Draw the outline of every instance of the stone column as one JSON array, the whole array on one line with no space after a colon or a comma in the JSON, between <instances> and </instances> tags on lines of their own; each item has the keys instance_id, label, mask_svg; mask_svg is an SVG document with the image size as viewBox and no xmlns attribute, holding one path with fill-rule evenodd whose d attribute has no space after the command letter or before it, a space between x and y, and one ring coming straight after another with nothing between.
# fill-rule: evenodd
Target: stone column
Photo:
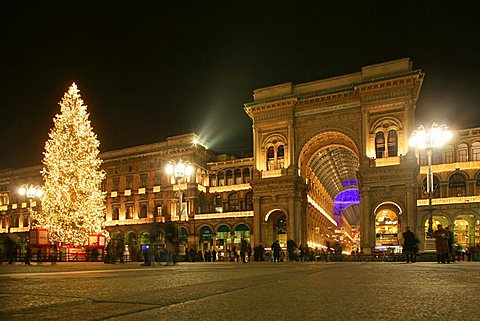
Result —
<instances>
[{"instance_id":1,"label":"stone column","mask_svg":"<svg viewBox=\"0 0 480 321\"><path fill-rule=\"evenodd\" d=\"M370 253L372 248L375 242L375 237L372 241L372 234L375 235L375 225L371 223L370 203L368 192L368 188L362 188L360 192L361 216L361 222L360 226L361 234L361 249L366 253Z\"/></svg>"}]
</instances>

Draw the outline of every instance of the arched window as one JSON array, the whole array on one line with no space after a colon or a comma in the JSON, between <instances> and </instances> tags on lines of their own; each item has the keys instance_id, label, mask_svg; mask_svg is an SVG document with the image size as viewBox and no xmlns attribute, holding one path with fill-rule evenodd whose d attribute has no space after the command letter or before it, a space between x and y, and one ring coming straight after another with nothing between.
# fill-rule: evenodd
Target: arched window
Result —
<instances>
[{"instance_id":1,"label":"arched window","mask_svg":"<svg viewBox=\"0 0 480 321\"><path fill-rule=\"evenodd\" d=\"M160 203L155 203L154 213L155 217L161 217L162 215L162 207Z\"/></svg>"},{"instance_id":2,"label":"arched window","mask_svg":"<svg viewBox=\"0 0 480 321\"><path fill-rule=\"evenodd\" d=\"M284 168L284 146L282 145L281 144L278 148L277 152L277 156L278 166L280 168Z\"/></svg>"},{"instance_id":3,"label":"arched window","mask_svg":"<svg viewBox=\"0 0 480 321\"><path fill-rule=\"evenodd\" d=\"M240 184L242 183L242 179L241 170L239 169L235 169L234 174L235 184Z\"/></svg>"},{"instance_id":4,"label":"arched window","mask_svg":"<svg viewBox=\"0 0 480 321\"><path fill-rule=\"evenodd\" d=\"M468 145L464 143L462 143L458 145L458 162L467 162L468 160Z\"/></svg>"},{"instance_id":5,"label":"arched window","mask_svg":"<svg viewBox=\"0 0 480 321\"><path fill-rule=\"evenodd\" d=\"M390 130L388 133L388 155L389 157L393 157L398 156L398 141L397 132L394 130Z\"/></svg>"},{"instance_id":6,"label":"arched window","mask_svg":"<svg viewBox=\"0 0 480 321\"><path fill-rule=\"evenodd\" d=\"M475 195L480 195L480 172L477 172L477 174L475 176L476 183L475 186L476 192L475 190Z\"/></svg>"},{"instance_id":7,"label":"arched window","mask_svg":"<svg viewBox=\"0 0 480 321\"><path fill-rule=\"evenodd\" d=\"M141 205L140 210L139 218L147 218L147 206L145 205Z\"/></svg>"},{"instance_id":8,"label":"arched window","mask_svg":"<svg viewBox=\"0 0 480 321\"><path fill-rule=\"evenodd\" d=\"M442 150L438 149L434 149L432 152L432 164L442 164Z\"/></svg>"},{"instance_id":9,"label":"arched window","mask_svg":"<svg viewBox=\"0 0 480 321\"><path fill-rule=\"evenodd\" d=\"M134 214L134 210L133 205L128 205L126 208L126 219L133 219Z\"/></svg>"},{"instance_id":10,"label":"arched window","mask_svg":"<svg viewBox=\"0 0 480 321\"><path fill-rule=\"evenodd\" d=\"M435 198L439 198L440 196L440 180L438 176L434 175L433 176L433 193L432 197ZM427 178L425 177L423 181L423 187L422 191L423 195L421 197L423 196L423 198L428 198L427 182Z\"/></svg>"},{"instance_id":11,"label":"arched window","mask_svg":"<svg viewBox=\"0 0 480 321\"><path fill-rule=\"evenodd\" d=\"M277 157L279 158L283 158L284 156L284 146L282 145L281 144L278 148Z\"/></svg>"},{"instance_id":12,"label":"arched window","mask_svg":"<svg viewBox=\"0 0 480 321\"><path fill-rule=\"evenodd\" d=\"M209 177L209 186L212 186L213 187L217 186L217 178L215 174L210 174Z\"/></svg>"},{"instance_id":13,"label":"arched window","mask_svg":"<svg viewBox=\"0 0 480 321\"><path fill-rule=\"evenodd\" d=\"M3 193L0 197L0 205L9 205L9 195L7 193Z\"/></svg>"},{"instance_id":14,"label":"arched window","mask_svg":"<svg viewBox=\"0 0 480 321\"><path fill-rule=\"evenodd\" d=\"M454 157L454 148L452 145L448 145L444 147L444 159L445 163L451 163L455 162Z\"/></svg>"},{"instance_id":15,"label":"arched window","mask_svg":"<svg viewBox=\"0 0 480 321\"><path fill-rule=\"evenodd\" d=\"M237 192L233 192L235 193L231 193L228 197L228 210L231 211L238 211L240 210L239 203L239 197Z\"/></svg>"},{"instance_id":16,"label":"arched window","mask_svg":"<svg viewBox=\"0 0 480 321\"><path fill-rule=\"evenodd\" d=\"M466 194L466 183L465 178L462 174L458 173L455 173L450 177L449 182L449 196L452 197L465 196Z\"/></svg>"},{"instance_id":17,"label":"arched window","mask_svg":"<svg viewBox=\"0 0 480 321\"><path fill-rule=\"evenodd\" d=\"M225 175L226 177L226 185L233 185L234 183L233 178L233 174L232 170L227 170Z\"/></svg>"},{"instance_id":18,"label":"arched window","mask_svg":"<svg viewBox=\"0 0 480 321\"><path fill-rule=\"evenodd\" d=\"M480 142L474 142L472 145L472 160L475 161L480 161Z\"/></svg>"},{"instance_id":19,"label":"arched window","mask_svg":"<svg viewBox=\"0 0 480 321\"><path fill-rule=\"evenodd\" d=\"M274 158L275 156L274 147L269 147L267 151L267 170L271 170L275 169L274 166L275 159Z\"/></svg>"},{"instance_id":20,"label":"arched window","mask_svg":"<svg viewBox=\"0 0 480 321\"><path fill-rule=\"evenodd\" d=\"M114 208L112 214L112 220L119 220L119 208Z\"/></svg>"},{"instance_id":21,"label":"arched window","mask_svg":"<svg viewBox=\"0 0 480 321\"><path fill-rule=\"evenodd\" d=\"M215 212L219 213L223 212L223 207L221 195L217 194L214 196L213 203L213 204Z\"/></svg>"},{"instance_id":22,"label":"arched window","mask_svg":"<svg viewBox=\"0 0 480 321\"><path fill-rule=\"evenodd\" d=\"M382 158L384 157L385 149L385 140L384 133L382 132L377 132L376 135L375 140L376 158Z\"/></svg>"},{"instance_id":23,"label":"arched window","mask_svg":"<svg viewBox=\"0 0 480 321\"><path fill-rule=\"evenodd\" d=\"M253 192L250 191L246 193L245 198L245 210L249 211L253 210Z\"/></svg>"},{"instance_id":24,"label":"arched window","mask_svg":"<svg viewBox=\"0 0 480 321\"><path fill-rule=\"evenodd\" d=\"M10 226L15 228L19 227L19 216L17 215L15 215L11 217L11 220L12 224Z\"/></svg>"},{"instance_id":25,"label":"arched window","mask_svg":"<svg viewBox=\"0 0 480 321\"><path fill-rule=\"evenodd\" d=\"M225 179L224 172L218 172L218 176L217 174L218 180L218 186L225 186Z\"/></svg>"},{"instance_id":26,"label":"arched window","mask_svg":"<svg viewBox=\"0 0 480 321\"><path fill-rule=\"evenodd\" d=\"M249 183L250 181L250 169L248 168L244 168L243 171L243 183Z\"/></svg>"}]
</instances>

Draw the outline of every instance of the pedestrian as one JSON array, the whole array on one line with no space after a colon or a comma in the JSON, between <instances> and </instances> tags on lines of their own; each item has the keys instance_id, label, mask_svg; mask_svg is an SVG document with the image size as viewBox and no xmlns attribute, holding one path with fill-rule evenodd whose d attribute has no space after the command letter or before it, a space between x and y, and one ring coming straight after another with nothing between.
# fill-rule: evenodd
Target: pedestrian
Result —
<instances>
[{"instance_id":1,"label":"pedestrian","mask_svg":"<svg viewBox=\"0 0 480 321\"><path fill-rule=\"evenodd\" d=\"M276 262L280 262L280 259L281 247L279 243L279 240L276 240L272 245L271 247L273 252L273 261Z\"/></svg>"},{"instance_id":2,"label":"pedestrian","mask_svg":"<svg viewBox=\"0 0 480 321\"><path fill-rule=\"evenodd\" d=\"M415 234L411 231L409 225L408 227L407 225L406 230L403 234L403 238L404 242L403 247L404 254L406 261L406 263L416 263L417 241Z\"/></svg>"},{"instance_id":3,"label":"pedestrian","mask_svg":"<svg viewBox=\"0 0 480 321\"><path fill-rule=\"evenodd\" d=\"M448 231L445 230L441 224L438 224L437 229L434 233L435 242L437 258L437 263L450 263L449 256L448 239L448 235L449 237Z\"/></svg>"},{"instance_id":4,"label":"pedestrian","mask_svg":"<svg viewBox=\"0 0 480 321\"><path fill-rule=\"evenodd\" d=\"M26 250L25 261L25 265L31 265L31 261L30 263L32 252L30 246L27 246Z\"/></svg>"},{"instance_id":5,"label":"pedestrian","mask_svg":"<svg viewBox=\"0 0 480 321\"><path fill-rule=\"evenodd\" d=\"M248 245L246 240L242 238L241 243L240 250L240 254L242 262L245 263L246 261L246 254L248 250Z\"/></svg>"},{"instance_id":6,"label":"pedestrian","mask_svg":"<svg viewBox=\"0 0 480 321\"><path fill-rule=\"evenodd\" d=\"M451 230L449 226L448 226L444 229L447 231L448 235L448 240L447 238L448 246L448 247L450 259L452 263L455 263L455 259L454 244L454 234L452 230Z\"/></svg>"},{"instance_id":7,"label":"pedestrian","mask_svg":"<svg viewBox=\"0 0 480 321\"><path fill-rule=\"evenodd\" d=\"M287 241L287 257L289 261L296 261L298 258L297 253L295 253L298 249L295 241L291 239L290 239L288 240Z\"/></svg>"},{"instance_id":8,"label":"pedestrian","mask_svg":"<svg viewBox=\"0 0 480 321\"><path fill-rule=\"evenodd\" d=\"M216 262L217 254L217 250L216 252L215 248L213 248L211 254L212 262Z\"/></svg>"},{"instance_id":9,"label":"pedestrian","mask_svg":"<svg viewBox=\"0 0 480 321\"><path fill-rule=\"evenodd\" d=\"M300 253L299 256L300 261L302 262L304 261L305 251L304 245L301 242L299 245L299 248L298 248L300 252L298 253Z\"/></svg>"},{"instance_id":10,"label":"pedestrian","mask_svg":"<svg viewBox=\"0 0 480 321\"><path fill-rule=\"evenodd\" d=\"M205 261L207 262L211 262L211 252L207 249L205 252Z\"/></svg>"}]
</instances>

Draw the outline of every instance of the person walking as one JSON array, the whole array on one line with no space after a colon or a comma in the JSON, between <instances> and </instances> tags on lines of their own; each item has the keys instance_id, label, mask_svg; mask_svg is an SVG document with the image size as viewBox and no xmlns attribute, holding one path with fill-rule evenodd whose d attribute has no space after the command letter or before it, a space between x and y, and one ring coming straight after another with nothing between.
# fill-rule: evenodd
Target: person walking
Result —
<instances>
[{"instance_id":1,"label":"person walking","mask_svg":"<svg viewBox=\"0 0 480 321\"><path fill-rule=\"evenodd\" d=\"M242 239L241 241L240 254L242 262L243 263L247 262L246 261L247 244L246 240Z\"/></svg>"},{"instance_id":2,"label":"person walking","mask_svg":"<svg viewBox=\"0 0 480 321\"><path fill-rule=\"evenodd\" d=\"M451 230L449 226L448 226L444 229L447 231L448 235L448 240L447 238L448 246L449 254L448 254L450 259L452 263L455 263L455 259L454 242L454 234L452 230Z\"/></svg>"},{"instance_id":3,"label":"person walking","mask_svg":"<svg viewBox=\"0 0 480 321\"><path fill-rule=\"evenodd\" d=\"M26 250L25 261L25 265L31 265L31 264L30 260L31 262L32 251L30 246L27 246Z\"/></svg>"},{"instance_id":4,"label":"person walking","mask_svg":"<svg viewBox=\"0 0 480 321\"><path fill-rule=\"evenodd\" d=\"M403 249L406 261L406 263L414 263L418 260L416 260L417 239L414 233L411 231L409 225L408 227L407 225L406 230L403 234L403 241L404 239Z\"/></svg>"},{"instance_id":5,"label":"person walking","mask_svg":"<svg viewBox=\"0 0 480 321\"><path fill-rule=\"evenodd\" d=\"M217 252L214 247L211 253L213 263L214 262L216 262L217 256Z\"/></svg>"},{"instance_id":6,"label":"person walking","mask_svg":"<svg viewBox=\"0 0 480 321\"><path fill-rule=\"evenodd\" d=\"M276 262L280 262L280 259L281 247L279 243L279 240L276 240L272 245L271 247L273 252L273 261Z\"/></svg>"},{"instance_id":7,"label":"person walking","mask_svg":"<svg viewBox=\"0 0 480 321\"><path fill-rule=\"evenodd\" d=\"M441 224L438 224L437 229L434 233L433 235L435 239L436 252L437 256L437 263L450 263L449 257L448 252L449 254L448 241L448 231L445 230Z\"/></svg>"}]
</instances>

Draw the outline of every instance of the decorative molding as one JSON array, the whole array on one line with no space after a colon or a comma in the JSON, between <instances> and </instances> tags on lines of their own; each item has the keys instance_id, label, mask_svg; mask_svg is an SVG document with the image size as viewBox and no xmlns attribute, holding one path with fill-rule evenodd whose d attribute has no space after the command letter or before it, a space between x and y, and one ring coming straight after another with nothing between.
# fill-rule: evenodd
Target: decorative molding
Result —
<instances>
[{"instance_id":1,"label":"decorative molding","mask_svg":"<svg viewBox=\"0 0 480 321\"><path fill-rule=\"evenodd\" d=\"M262 178L269 178L278 177L282 176L282 169L278 169L274 170L264 171L261 172Z\"/></svg>"},{"instance_id":2,"label":"decorative molding","mask_svg":"<svg viewBox=\"0 0 480 321\"><path fill-rule=\"evenodd\" d=\"M324 106L313 109L303 111L295 112L295 116L298 117L306 116L314 114L323 113L328 113L330 112L359 107L361 106L360 102L349 102L351 103L347 103L329 106Z\"/></svg>"},{"instance_id":3,"label":"decorative molding","mask_svg":"<svg viewBox=\"0 0 480 321\"><path fill-rule=\"evenodd\" d=\"M379 167L390 166L400 165L401 161L401 158L398 156L394 157L380 158L375 159L375 167Z\"/></svg>"},{"instance_id":4,"label":"decorative molding","mask_svg":"<svg viewBox=\"0 0 480 321\"><path fill-rule=\"evenodd\" d=\"M127 225L135 225L152 223L157 222L165 222L165 217L159 217L155 218L151 217L153 218L130 219L122 220L115 220L107 221L105 222L105 226L113 226L120 225L118 226Z\"/></svg>"},{"instance_id":5,"label":"decorative molding","mask_svg":"<svg viewBox=\"0 0 480 321\"><path fill-rule=\"evenodd\" d=\"M210 219L221 219L234 218L249 217L253 217L254 215L254 211L242 211L238 212L227 212L219 213L199 214L195 214L194 217L195 220Z\"/></svg>"},{"instance_id":6,"label":"decorative molding","mask_svg":"<svg viewBox=\"0 0 480 321\"><path fill-rule=\"evenodd\" d=\"M451 163L445 164L431 165L432 171L433 173L448 172L453 172L457 170L479 170L480 168L480 161L469 161L467 162L463 162ZM420 174L422 174L426 175L428 172L428 166L421 166L420 169Z\"/></svg>"},{"instance_id":7,"label":"decorative molding","mask_svg":"<svg viewBox=\"0 0 480 321\"><path fill-rule=\"evenodd\" d=\"M252 188L250 184L248 183L243 183L245 184L240 184L221 186L209 187L208 192L211 193L218 193L227 192L244 190L248 190Z\"/></svg>"},{"instance_id":8,"label":"decorative molding","mask_svg":"<svg viewBox=\"0 0 480 321\"><path fill-rule=\"evenodd\" d=\"M454 197L440 198L436 198L432 199L432 205L441 205L458 204L479 203L480 203L480 196L465 196L463 197ZM417 202L417 206L428 206L428 199L418 199Z\"/></svg>"}]
</instances>

